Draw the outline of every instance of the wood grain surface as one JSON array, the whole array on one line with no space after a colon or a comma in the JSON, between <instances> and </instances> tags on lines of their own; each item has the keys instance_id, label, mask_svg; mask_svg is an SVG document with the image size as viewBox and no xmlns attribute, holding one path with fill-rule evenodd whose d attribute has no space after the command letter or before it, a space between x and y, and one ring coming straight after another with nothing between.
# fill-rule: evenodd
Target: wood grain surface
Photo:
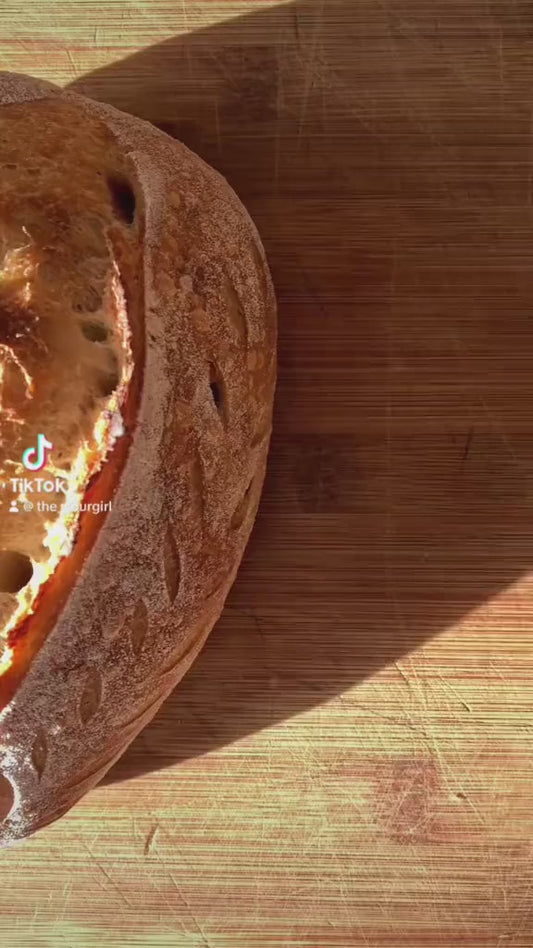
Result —
<instances>
[{"instance_id":1,"label":"wood grain surface","mask_svg":"<svg viewBox=\"0 0 533 948\"><path fill-rule=\"evenodd\" d=\"M59 822L0 856L0 941L7 948L178 946L187 948L529 948L533 945L533 653L533 4L528 0L312 0L287 2L34 0L24 5L5 1L0 10L0 67L48 78L147 118L194 149L226 175L256 220L271 262L280 307L279 386L269 473L257 527L223 616L192 671L102 785Z\"/></svg>"}]
</instances>

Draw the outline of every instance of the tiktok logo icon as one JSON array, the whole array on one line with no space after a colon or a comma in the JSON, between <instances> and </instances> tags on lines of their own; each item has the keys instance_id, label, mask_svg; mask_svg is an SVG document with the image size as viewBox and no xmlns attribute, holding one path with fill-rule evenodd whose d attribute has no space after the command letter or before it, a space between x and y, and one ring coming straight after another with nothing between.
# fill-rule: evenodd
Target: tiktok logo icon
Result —
<instances>
[{"instance_id":1,"label":"tiktok logo icon","mask_svg":"<svg viewBox=\"0 0 533 948\"><path fill-rule=\"evenodd\" d=\"M23 454L22 459L25 469L32 471L38 471L43 469L47 462L49 454L53 448L53 444L47 440L44 434L38 434L37 439L37 447L29 447Z\"/></svg>"}]
</instances>

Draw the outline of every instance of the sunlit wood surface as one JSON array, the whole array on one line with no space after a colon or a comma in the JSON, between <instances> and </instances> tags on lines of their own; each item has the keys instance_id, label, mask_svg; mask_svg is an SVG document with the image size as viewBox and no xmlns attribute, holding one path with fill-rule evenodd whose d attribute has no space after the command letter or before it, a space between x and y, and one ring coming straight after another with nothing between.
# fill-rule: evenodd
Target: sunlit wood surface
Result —
<instances>
[{"instance_id":1,"label":"sunlit wood surface","mask_svg":"<svg viewBox=\"0 0 533 948\"><path fill-rule=\"evenodd\" d=\"M58 823L0 856L0 942L8 948L171 948L531 948L533 944L533 654L533 21L531 4L517 0L298 0L286 3L149 0L34 0L0 7L0 67L48 78L147 118L182 140L225 174L254 216L268 252L279 300L279 386L270 467L259 520L227 608L194 669L102 785Z\"/></svg>"}]
</instances>

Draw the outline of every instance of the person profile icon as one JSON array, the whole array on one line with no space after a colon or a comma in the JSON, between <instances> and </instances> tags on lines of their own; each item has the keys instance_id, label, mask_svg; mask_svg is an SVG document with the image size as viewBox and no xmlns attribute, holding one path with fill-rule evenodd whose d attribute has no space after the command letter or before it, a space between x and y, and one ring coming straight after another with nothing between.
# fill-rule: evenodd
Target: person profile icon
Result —
<instances>
[{"instance_id":1,"label":"person profile icon","mask_svg":"<svg viewBox=\"0 0 533 948\"><path fill-rule=\"evenodd\" d=\"M17 502L14 498L11 502L10 508L9 509L9 513L18 513L19 511L18 504L17 506Z\"/></svg>"}]
</instances>

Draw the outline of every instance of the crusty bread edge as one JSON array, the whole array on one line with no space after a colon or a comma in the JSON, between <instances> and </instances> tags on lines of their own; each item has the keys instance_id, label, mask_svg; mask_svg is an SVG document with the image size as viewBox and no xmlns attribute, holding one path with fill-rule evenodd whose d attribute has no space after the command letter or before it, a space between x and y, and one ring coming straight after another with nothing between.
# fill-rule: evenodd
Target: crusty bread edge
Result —
<instances>
[{"instance_id":1,"label":"crusty bread edge","mask_svg":"<svg viewBox=\"0 0 533 948\"><path fill-rule=\"evenodd\" d=\"M145 369L146 381L131 451L107 519L71 593L66 606L16 694L0 716L0 771L13 787L14 804L0 826L0 845L7 846L61 815L103 775L154 714L193 661L219 615L238 568L256 513L266 467L275 383L276 302L265 256L256 228L225 179L182 145L142 120L31 77L0 73L0 106L62 95L105 123L134 164L143 194L146 217L144 266L147 351ZM173 187L185 187L198 205L198 234L206 261L225 253L234 269L232 280L247 309L247 347L253 358L256 410L261 416L261 436L250 446L235 442L235 463L228 448L226 494L208 490L202 501L205 518L212 520L212 542L226 542L231 516L248 489L245 513L224 553L230 552L221 580L211 561L203 560L190 534L179 538L185 545L182 582L176 604L165 603L164 565L161 561L162 531L169 518L174 524L185 496L173 497L172 463L162 472L160 450L168 429L167 407L173 403L172 373L177 367L174 334L186 325L176 325L176 293L159 279L170 254L165 242L174 220L167 196ZM126 622L140 596L147 607L148 627L142 653L133 655ZM202 400L200 378L190 409L192 428L201 440L205 433L206 403ZM207 446L200 460L206 484L216 482L216 446L212 457ZM207 238L203 204L208 208L217 231ZM252 248L246 272L236 270L247 248ZM94 710L88 719L79 719L82 703ZM235 378L245 379L232 349ZM190 353L189 375L194 376L194 352ZM230 389L234 378L225 379Z\"/></svg>"}]
</instances>

